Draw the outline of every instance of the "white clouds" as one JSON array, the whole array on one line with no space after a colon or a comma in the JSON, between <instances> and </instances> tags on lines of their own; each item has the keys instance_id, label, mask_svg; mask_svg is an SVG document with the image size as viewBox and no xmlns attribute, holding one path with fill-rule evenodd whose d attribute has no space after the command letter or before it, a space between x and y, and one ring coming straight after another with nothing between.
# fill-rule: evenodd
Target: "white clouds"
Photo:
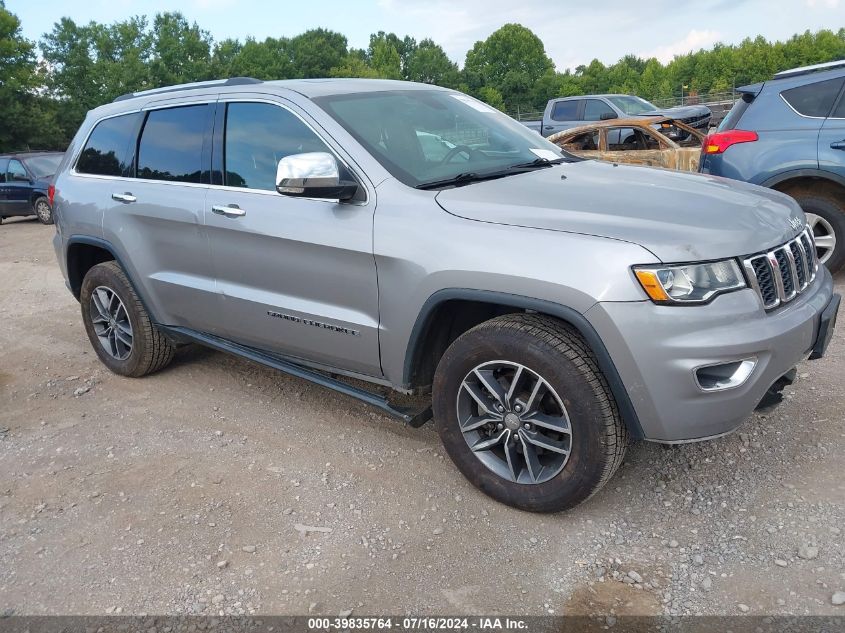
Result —
<instances>
[{"instance_id":1,"label":"white clouds","mask_svg":"<svg viewBox=\"0 0 845 633\"><path fill-rule=\"evenodd\" d=\"M672 60L674 56L684 54L704 48L709 48L719 40L720 34L718 31L710 30L701 30L693 29L683 38L669 44L658 46L650 50L639 53L640 57L647 58L655 57L664 64ZM825 0L828 1L839 1L837 0Z\"/></svg>"},{"instance_id":2,"label":"white clouds","mask_svg":"<svg viewBox=\"0 0 845 633\"><path fill-rule=\"evenodd\" d=\"M822 8L835 9L840 6L840 0L805 0L806 5L811 8Z\"/></svg>"}]
</instances>

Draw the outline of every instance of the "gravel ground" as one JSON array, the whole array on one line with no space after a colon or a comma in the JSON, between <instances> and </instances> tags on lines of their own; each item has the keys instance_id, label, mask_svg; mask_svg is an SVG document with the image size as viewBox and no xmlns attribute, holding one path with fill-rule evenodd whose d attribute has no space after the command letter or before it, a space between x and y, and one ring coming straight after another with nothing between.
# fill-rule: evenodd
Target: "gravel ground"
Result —
<instances>
[{"instance_id":1,"label":"gravel ground","mask_svg":"<svg viewBox=\"0 0 845 633\"><path fill-rule=\"evenodd\" d=\"M799 366L800 379L777 410L755 415L735 434L715 441L671 448L645 443L632 444L622 468L606 488L581 507L562 515L530 515L494 503L466 483L444 454L431 427L413 430L355 401L254 364L194 346L183 348L170 368L142 380L115 377L100 365L85 336L77 304L64 286L50 245L53 229L29 220L7 220L0 230L0 609L19 614L376 614L666 614L844 614L845 552L844 327L836 333L826 358Z\"/></svg>"}]
</instances>

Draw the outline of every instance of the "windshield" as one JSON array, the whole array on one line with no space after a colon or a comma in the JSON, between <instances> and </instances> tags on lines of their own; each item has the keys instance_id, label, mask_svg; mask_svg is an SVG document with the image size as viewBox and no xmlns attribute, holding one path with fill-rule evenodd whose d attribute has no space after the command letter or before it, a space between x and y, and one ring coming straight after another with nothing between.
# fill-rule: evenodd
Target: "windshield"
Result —
<instances>
[{"instance_id":1,"label":"windshield","mask_svg":"<svg viewBox=\"0 0 845 633\"><path fill-rule=\"evenodd\" d=\"M30 157L24 161L36 178L43 178L54 175L58 168L63 156L62 154L52 154Z\"/></svg>"},{"instance_id":2,"label":"windshield","mask_svg":"<svg viewBox=\"0 0 845 633\"><path fill-rule=\"evenodd\" d=\"M574 158L526 127L480 101L461 93L438 90L403 90L325 96L313 99L363 145L381 165L400 181L412 187L419 187L468 175L481 176L530 163Z\"/></svg>"},{"instance_id":3,"label":"windshield","mask_svg":"<svg viewBox=\"0 0 845 633\"><path fill-rule=\"evenodd\" d=\"M657 111L657 107L651 103L639 97L633 96L611 96L606 98L614 105L628 115L637 115L649 112Z\"/></svg>"}]
</instances>

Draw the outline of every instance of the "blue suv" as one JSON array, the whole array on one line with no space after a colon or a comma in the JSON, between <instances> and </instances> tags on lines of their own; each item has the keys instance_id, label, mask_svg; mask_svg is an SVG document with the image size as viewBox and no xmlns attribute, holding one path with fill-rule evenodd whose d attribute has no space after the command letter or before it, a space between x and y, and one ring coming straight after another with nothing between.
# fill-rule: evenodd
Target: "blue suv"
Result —
<instances>
[{"instance_id":1,"label":"blue suv","mask_svg":"<svg viewBox=\"0 0 845 633\"><path fill-rule=\"evenodd\" d=\"M772 80L739 88L741 96L715 133L708 136L703 143L700 172L741 180L779 190L795 198L806 214L814 234L819 258L833 273L845 265L845 60L790 70L776 74Z\"/></svg>"},{"instance_id":2,"label":"blue suv","mask_svg":"<svg viewBox=\"0 0 845 633\"><path fill-rule=\"evenodd\" d=\"M63 152L37 151L27 151L14 153L0 154L0 223L7 217L36 215L43 224L53 224L53 219L50 183L63 157Z\"/></svg>"}]
</instances>

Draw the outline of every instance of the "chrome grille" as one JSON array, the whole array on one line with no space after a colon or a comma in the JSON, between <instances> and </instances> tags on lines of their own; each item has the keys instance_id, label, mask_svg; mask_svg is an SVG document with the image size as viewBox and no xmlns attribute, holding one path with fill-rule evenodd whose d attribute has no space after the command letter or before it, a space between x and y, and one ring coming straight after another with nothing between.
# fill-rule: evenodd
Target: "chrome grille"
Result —
<instances>
[{"instance_id":1,"label":"chrome grille","mask_svg":"<svg viewBox=\"0 0 845 633\"><path fill-rule=\"evenodd\" d=\"M760 297L765 309L770 310L790 301L803 292L815 278L818 268L818 261L812 235L809 229L805 229L798 237L767 252L754 255L744 259L743 264L752 286Z\"/></svg>"}]
</instances>

